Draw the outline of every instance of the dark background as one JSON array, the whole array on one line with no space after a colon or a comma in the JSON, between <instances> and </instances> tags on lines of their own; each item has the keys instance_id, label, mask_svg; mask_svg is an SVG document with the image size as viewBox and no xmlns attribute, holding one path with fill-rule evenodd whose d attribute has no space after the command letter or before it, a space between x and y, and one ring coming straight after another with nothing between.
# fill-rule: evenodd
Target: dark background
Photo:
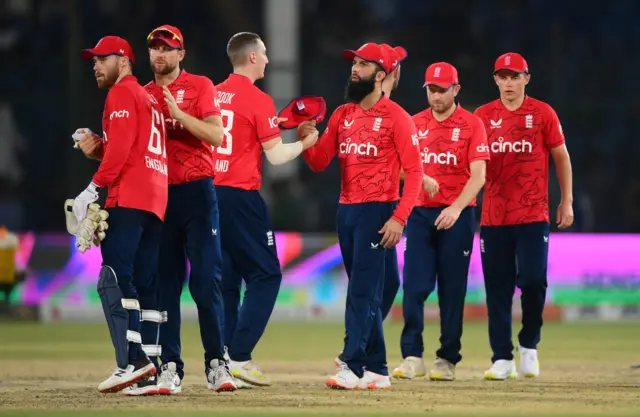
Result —
<instances>
[{"instance_id":1,"label":"dark background","mask_svg":"<svg viewBox=\"0 0 640 417\"><path fill-rule=\"evenodd\" d=\"M576 224L570 232L640 232L640 147L637 97L640 90L640 2L629 0L602 2L531 0L511 2L460 0L446 2L426 0L301 0L298 60L300 67L300 94L324 95L331 111L340 104L350 67L342 58L342 49L357 48L369 40L405 46L410 55L403 65L400 86L393 96L411 115L428 106L422 85L425 68L434 61L448 61L459 69L461 85L460 103L469 110L498 97L491 75L495 58L506 51L519 52L526 57L533 77L527 93L552 105L560 117L573 163ZM74 197L85 187L98 165L72 149L71 135L78 127L89 127L98 134L105 92L96 88L91 66L79 58L80 49L94 46L103 35L116 34L130 41L138 58L133 70L143 84L151 80L144 39L154 27L168 23L179 27L185 37L187 56L184 66L190 72L207 75L216 83L223 81L231 69L224 49L230 36L239 31L255 31L263 35L268 49L273 47L265 33L264 3L259 0L169 2L149 0L129 1L107 0L0 0L0 222L18 230L64 231L62 205L65 198ZM339 171L335 160L325 173L313 174L300 158L289 177L265 182L277 230L333 231L339 187ZM551 212L553 218L560 194L553 170L550 175Z\"/></svg>"}]
</instances>

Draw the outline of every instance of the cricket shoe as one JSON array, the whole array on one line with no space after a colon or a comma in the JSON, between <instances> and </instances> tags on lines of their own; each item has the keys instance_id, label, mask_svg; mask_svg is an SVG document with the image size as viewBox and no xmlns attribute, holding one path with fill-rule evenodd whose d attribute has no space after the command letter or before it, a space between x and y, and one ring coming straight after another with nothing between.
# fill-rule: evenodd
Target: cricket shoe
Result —
<instances>
[{"instance_id":1,"label":"cricket shoe","mask_svg":"<svg viewBox=\"0 0 640 417\"><path fill-rule=\"evenodd\" d=\"M177 371L177 367L175 362L169 362L161 365L161 372L158 378L158 382L157 382L159 394L164 395L173 395L181 393L181 379Z\"/></svg>"},{"instance_id":2,"label":"cricket shoe","mask_svg":"<svg viewBox=\"0 0 640 417\"><path fill-rule=\"evenodd\" d=\"M334 365L338 368L339 368L347 364L341 359L342 353L342 351L334 360Z\"/></svg>"},{"instance_id":3,"label":"cricket shoe","mask_svg":"<svg viewBox=\"0 0 640 417\"><path fill-rule=\"evenodd\" d=\"M501 381L509 379L513 379L517 378L517 373L515 364L513 360L496 360L493 364L489 370L485 371L484 376L485 380L497 381Z\"/></svg>"},{"instance_id":4,"label":"cricket shoe","mask_svg":"<svg viewBox=\"0 0 640 417\"><path fill-rule=\"evenodd\" d=\"M520 355L520 373L526 378L534 378L540 376L540 367L537 355L537 350L533 349L525 348L521 346L518 346L518 351Z\"/></svg>"},{"instance_id":5,"label":"cricket shoe","mask_svg":"<svg viewBox=\"0 0 640 417\"><path fill-rule=\"evenodd\" d=\"M256 364L251 361L252 360L242 362L230 360L229 365L230 372L234 379L241 380L250 385L261 387L270 386L271 382L270 378L265 375Z\"/></svg>"},{"instance_id":6,"label":"cricket shoe","mask_svg":"<svg viewBox=\"0 0 640 417\"><path fill-rule=\"evenodd\" d=\"M422 357L417 357L409 356L404 359L402 364L398 367L393 370L392 375L394 378L401 379L411 379L419 377L423 377L427 374L426 366Z\"/></svg>"},{"instance_id":7,"label":"cricket shoe","mask_svg":"<svg viewBox=\"0 0 640 417\"><path fill-rule=\"evenodd\" d=\"M155 375L156 369L153 363L149 360L147 356L144 355L130 364L124 369L117 368L108 379L99 384L98 390L103 393L109 393L118 392L135 384L139 381L149 376Z\"/></svg>"},{"instance_id":8,"label":"cricket shoe","mask_svg":"<svg viewBox=\"0 0 640 417\"><path fill-rule=\"evenodd\" d=\"M433 368L429 372L428 376L430 380L435 381L451 381L455 380L455 364L441 358L437 358L434 363Z\"/></svg>"},{"instance_id":9,"label":"cricket shoe","mask_svg":"<svg viewBox=\"0 0 640 417\"><path fill-rule=\"evenodd\" d=\"M237 386L235 384L226 361L222 360L214 359L210 361L210 366L205 371L208 383L208 389L218 392L231 391L237 390Z\"/></svg>"},{"instance_id":10,"label":"cricket shoe","mask_svg":"<svg viewBox=\"0 0 640 417\"><path fill-rule=\"evenodd\" d=\"M240 389L251 389L257 387L255 386L250 384L238 378L234 377L234 382L237 388ZM229 363L230 361L230 357L228 353L228 348L226 345L224 348L224 354L223 358ZM232 375L233 377L233 372Z\"/></svg>"},{"instance_id":11,"label":"cricket shoe","mask_svg":"<svg viewBox=\"0 0 640 417\"><path fill-rule=\"evenodd\" d=\"M359 388L363 390L370 389L370 390L381 389L387 389L391 387L390 377L368 371L365 370L363 376L360 380L360 384Z\"/></svg>"},{"instance_id":12,"label":"cricket shoe","mask_svg":"<svg viewBox=\"0 0 640 417\"><path fill-rule=\"evenodd\" d=\"M157 377L154 375L140 380L138 382L122 391L125 395L136 396L159 395L159 388L157 384Z\"/></svg>"},{"instance_id":13,"label":"cricket shoe","mask_svg":"<svg viewBox=\"0 0 640 417\"><path fill-rule=\"evenodd\" d=\"M360 389L360 378L354 374L352 370L345 364L339 368L337 373L326 381L326 385L331 389L346 390L355 390Z\"/></svg>"}]
</instances>

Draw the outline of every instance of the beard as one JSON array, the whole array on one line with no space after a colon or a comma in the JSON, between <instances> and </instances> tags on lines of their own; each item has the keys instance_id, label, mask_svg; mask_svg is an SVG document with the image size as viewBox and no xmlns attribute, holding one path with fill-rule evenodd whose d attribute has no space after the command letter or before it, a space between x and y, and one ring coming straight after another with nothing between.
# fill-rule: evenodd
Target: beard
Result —
<instances>
[{"instance_id":1,"label":"beard","mask_svg":"<svg viewBox=\"0 0 640 417\"><path fill-rule=\"evenodd\" d=\"M430 101L430 106L433 112L442 114L445 113L450 110L455 103L455 100L451 100L450 102L442 101L431 103Z\"/></svg>"},{"instance_id":2,"label":"beard","mask_svg":"<svg viewBox=\"0 0 640 417\"><path fill-rule=\"evenodd\" d=\"M155 63L151 63L151 68L154 73L160 75L165 75L169 74L175 70L177 66L177 62L174 66L169 65L166 61L158 68L156 68L156 64Z\"/></svg>"},{"instance_id":3,"label":"beard","mask_svg":"<svg viewBox=\"0 0 640 417\"><path fill-rule=\"evenodd\" d=\"M362 101L365 97L374 91L375 87L375 73L371 77L367 79L363 78L359 78L356 80L349 79L345 92L345 102L351 102L358 103Z\"/></svg>"},{"instance_id":4,"label":"beard","mask_svg":"<svg viewBox=\"0 0 640 417\"><path fill-rule=\"evenodd\" d=\"M117 67L113 67L115 68L109 69L105 73L96 74L96 79L99 89L109 89L115 84L118 79L119 75L119 71Z\"/></svg>"}]
</instances>

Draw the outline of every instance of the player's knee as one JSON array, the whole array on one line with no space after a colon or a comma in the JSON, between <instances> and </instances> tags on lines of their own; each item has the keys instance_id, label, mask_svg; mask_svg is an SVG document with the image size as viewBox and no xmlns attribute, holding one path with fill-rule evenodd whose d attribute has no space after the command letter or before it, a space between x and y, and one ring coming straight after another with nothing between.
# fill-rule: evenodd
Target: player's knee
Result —
<instances>
[{"instance_id":1,"label":"player's knee","mask_svg":"<svg viewBox=\"0 0 640 417\"><path fill-rule=\"evenodd\" d=\"M118 276L114 268L108 265L103 265L101 268L97 285L98 292L105 291L110 288L119 288L125 298L137 299L137 293L131 282L124 280L119 280Z\"/></svg>"},{"instance_id":2,"label":"player's knee","mask_svg":"<svg viewBox=\"0 0 640 417\"><path fill-rule=\"evenodd\" d=\"M100 297L103 301L103 309L105 309L105 314L120 317L128 317L130 314L139 315L140 305L135 295L129 296L123 293L118 283L117 275L111 267L106 265L101 268L97 285L98 292Z\"/></svg>"},{"instance_id":3,"label":"player's knee","mask_svg":"<svg viewBox=\"0 0 640 417\"><path fill-rule=\"evenodd\" d=\"M98 292L100 292L114 287L118 288L118 283L116 273L111 267L107 265L103 265L100 270L99 277L97 284L97 288Z\"/></svg>"},{"instance_id":4,"label":"player's knee","mask_svg":"<svg viewBox=\"0 0 640 417\"><path fill-rule=\"evenodd\" d=\"M520 289L525 290L529 288L536 289L547 288L547 279L544 273L531 273L519 273L517 280L517 285Z\"/></svg>"}]
</instances>

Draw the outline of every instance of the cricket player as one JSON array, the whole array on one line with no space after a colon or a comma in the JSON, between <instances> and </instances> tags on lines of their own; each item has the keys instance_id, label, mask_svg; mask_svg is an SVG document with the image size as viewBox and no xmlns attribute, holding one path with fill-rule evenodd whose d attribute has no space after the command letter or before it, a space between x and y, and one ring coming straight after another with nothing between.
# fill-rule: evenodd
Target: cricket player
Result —
<instances>
[{"instance_id":1,"label":"cricket player","mask_svg":"<svg viewBox=\"0 0 640 417\"><path fill-rule=\"evenodd\" d=\"M396 247L394 246L385 250L385 276L384 285L380 309L381 309L382 319L384 321L390 312L400 285L400 281L398 264ZM393 58L394 62L398 61L393 70L386 76L382 82L382 90L386 97L390 98L393 90L397 89L400 78L400 64L408 55L406 50L402 46L392 47L387 44L381 44ZM335 367L341 367L343 363L341 357L344 350L344 345L343 350L334 360ZM344 342L346 345L346 335Z\"/></svg>"},{"instance_id":2,"label":"cricket player","mask_svg":"<svg viewBox=\"0 0 640 417\"><path fill-rule=\"evenodd\" d=\"M346 50L343 57L352 61L351 76L344 96L348 102L334 111L322 136L316 145L302 154L313 171L324 170L337 152L342 173L342 184L337 216L337 227L341 252L349 280L345 318L346 343L342 358L344 362L335 375L326 381L328 387L338 389L373 389L390 387L386 358L386 350L382 325L381 302L385 277L385 252L399 242L407 219L414 206L422 181L422 172L414 124L409 115L398 105L382 93L382 81L397 65L396 58L382 45L367 43L356 51ZM315 131L314 123L308 122L299 125L298 134L302 138ZM399 203L399 178L401 167L406 173L404 191Z\"/></svg>"},{"instance_id":3,"label":"cricket player","mask_svg":"<svg viewBox=\"0 0 640 417\"><path fill-rule=\"evenodd\" d=\"M102 262L97 287L115 351L117 368L110 377L98 386L100 392L118 392L157 372L147 355L159 351L157 336L162 316L158 307L156 267L158 262L159 243L168 197L168 186L164 120L158 102L143 89L132 74L133 51L126 40L113 36L105 36L94 48L83 50L82 57L87 60L93 60L95 76L99 88L108 90L102 121L103 139L98 145L96 135L88 135L83 139L84 151L90 156L101 160L99 168L88 187L69 206L79 223L86 217L89 206L97 200L100 188L109 188L105 206L108 212L109 230L101 244Z\"/></svg>"},{"instance_id":4,"label":"cricket player","mask_svg":"<svg viewBox=\"0 0 640 417\"><path fill-rule=\"evenodd\" d=\"M316 134L310 134L301 141L284 145L280 136L279 120L273 99L254 85L255 81L263 78L268 59L265 44L256 33L242 32L231 36L227 46L227 54L233 67L233 73L217 87L217 97L220 104L223 123L224 137L222 145L216 149L217 155L215 184L223 229L221 234L224 264L222 277L225 307L225 343L228 349L230 371L234 377L253 386L269 386L271 381L252 360L252 352L263 334L274 307L282 279L282 275L276 249L276 243L269 211L260 193L263 151L270 164L279 165L295 159L304 150L312 146L318 138ZM242 278L247 285L242 305L238 310Z\"/></svg>"},{"instance_id":5,"label":"cricket player","mask_svg":"<svg viewBox=\"0 0 640 417\"><path fill-rule=\"evenodd\" d=\"M424 303L437 285L440 314L440 347L436 353L436 359L429 376L430 380L449 381L455 380L455 368L460 359L461 341L468 272L474 237L476 196L485 182L486 162L490 157L483 123L470 112L462 108L456 101L460 88L457 69L449 63L439 62L430 65L425 72L425 85L429 107L413 117L417 130L426 182L435 182L438 190L437 194L422 192L407 224L403 290L403 306L404 326L401 338L402 364L392 372L394 377L408 379L426 375L426 368L423 358Z\"/></svg>"},{"instance_id":6,"label":"cricket player","mask_svg":"<svg viewBox=\"0 0 640 417\"><path fill-rule=\"evenodd\" d=\"M236 389L224 357L223 333L224 313L221 285L222 262L218 205L213 183L215 160L214 148L222 145L223 129L216 89L209 78L188 73L179 66L185 56L184 38L178 28L165 24L153 30L147 37L151 67L155 78L144 88L162 104L167 130L167 146L169 177L169 198L160 247L159 277L161 305L168 317L160 336L162 366L156 389L160 394L169 395L181 392L181 382L184 376L184 365L181 355L180 330L180 299L187 272L187 259L190 266L189 289L197 307L201 338L204 349L205 373L209 389L216 391L232 391Z\"/></svg>"},{"instance_id":7,"label":"cricket player","mask_svg":"<svg viewBox=\"0 0 640 417\"><path fill-rule=\"evenodd\" d=\"M540 372L536 345L540 342L547 285L547 264L550 227L548 201L549 152L554 160L562 196L557 212L557 224L560 229L569 228L573 222L572 168L560 122L554 110L548 104L526 95L525 89L531 78L526 60L518 53L505 53L495 61L494 78L500 93L500 98L478 108L475 114L482 119L487 135L491 158L488 165L481 219L481 253L489 321L489 337L493 354L491 367L483 376L489 380L502 380L515 378L518 374L513 360L512 329L512 302L516 285L521 289L522 328L519 334L520 373L526 377L537 377Z\"/></svg>"}]
</instances>

